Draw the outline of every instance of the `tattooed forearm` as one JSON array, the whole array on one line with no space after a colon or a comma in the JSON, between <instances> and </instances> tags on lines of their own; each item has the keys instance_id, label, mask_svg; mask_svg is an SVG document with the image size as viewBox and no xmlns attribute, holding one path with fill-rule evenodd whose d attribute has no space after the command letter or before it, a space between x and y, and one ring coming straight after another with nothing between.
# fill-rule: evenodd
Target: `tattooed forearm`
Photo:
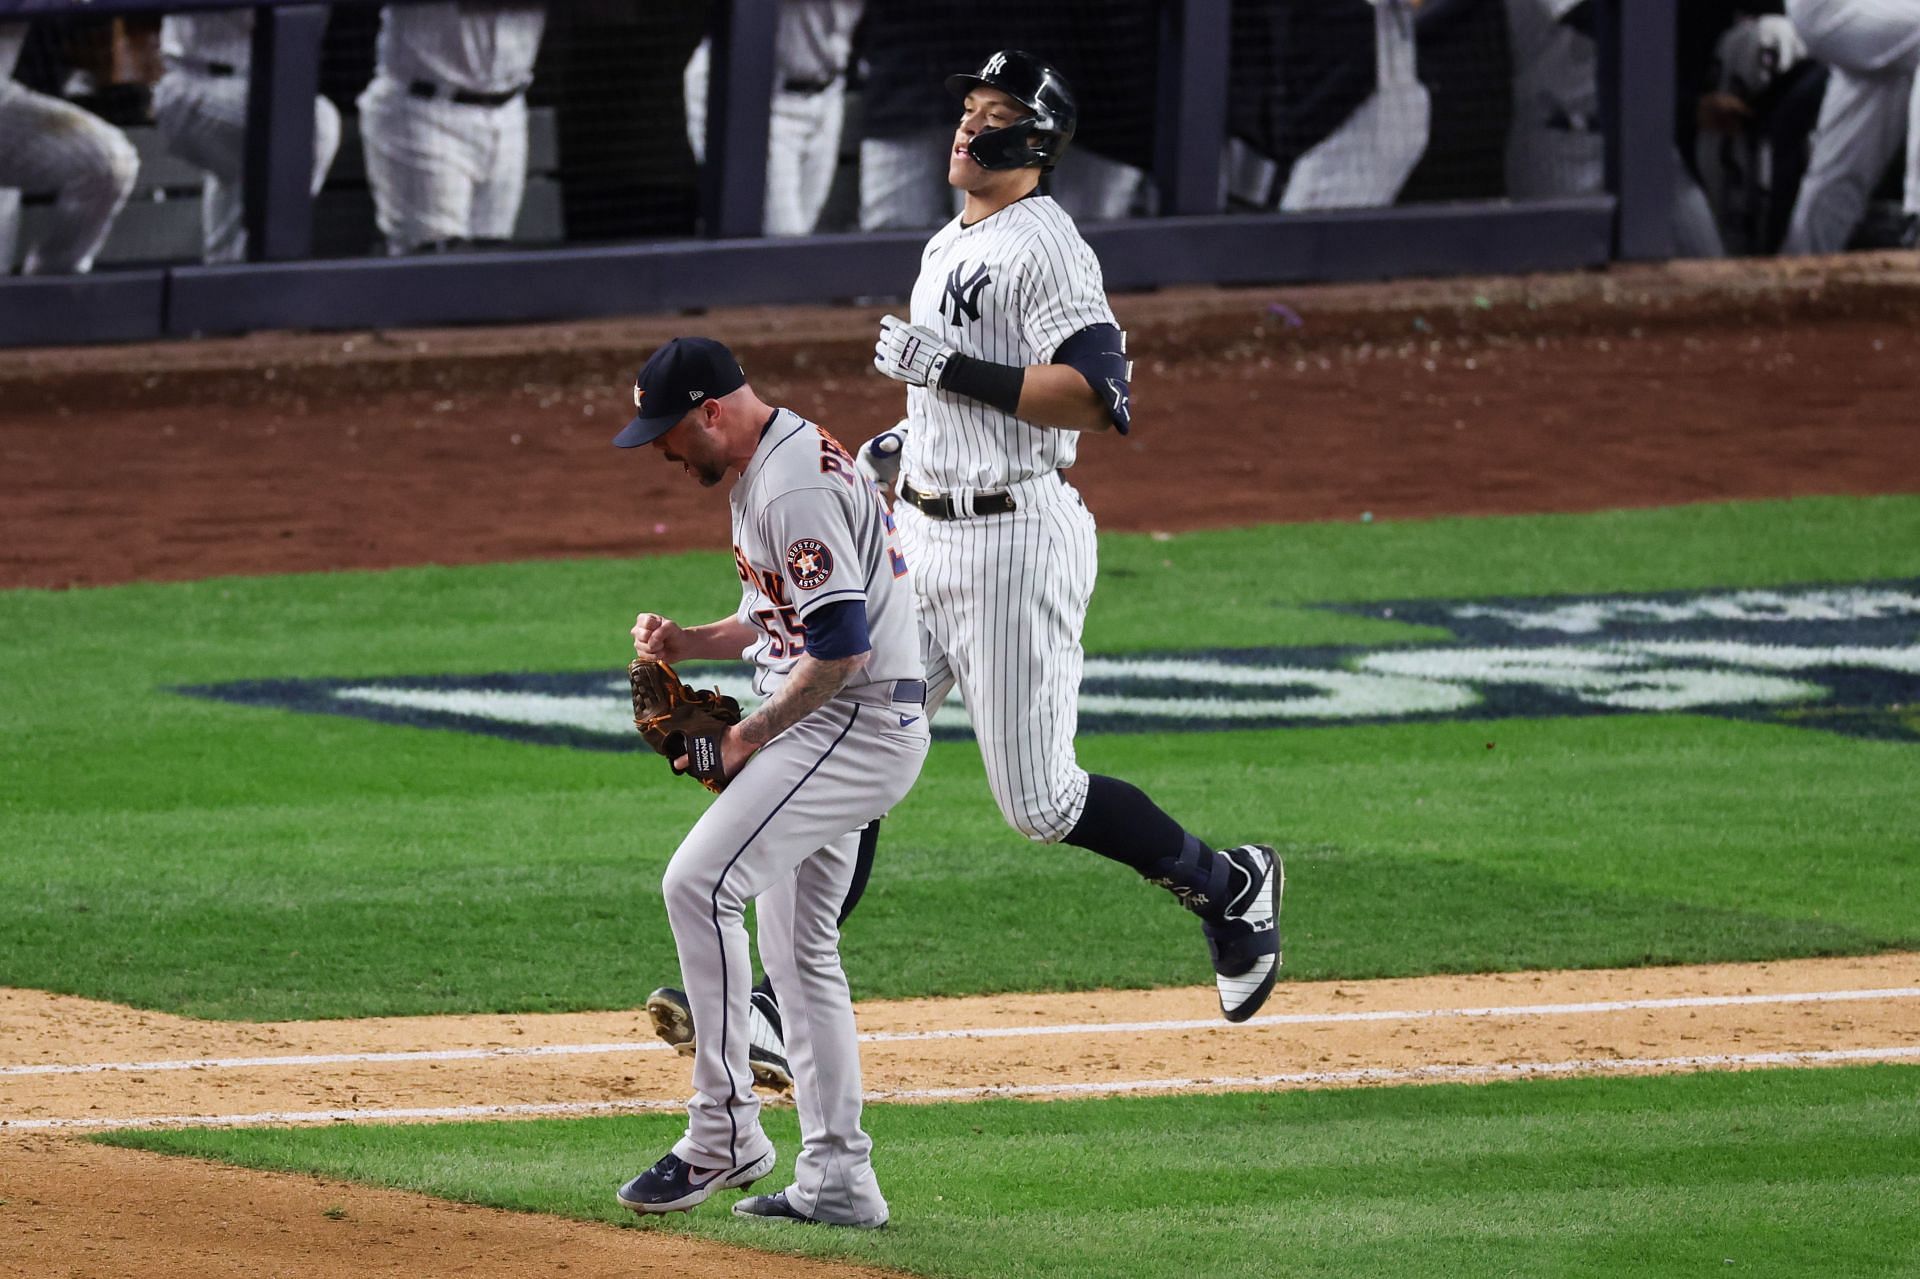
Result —
<instances>
[{"instance_id":1,"label":"tattooed forearm","mask_svg":"<svg viewBox=\"0 0 1920 1279\"><path fill-rule=\"evenodd\" d=\"M868 660L870 654L864 653L844 658L822 660L803 652L780 690L733 730L744 742L758 748L829 701Z\"/></svg>"}]
</instances>

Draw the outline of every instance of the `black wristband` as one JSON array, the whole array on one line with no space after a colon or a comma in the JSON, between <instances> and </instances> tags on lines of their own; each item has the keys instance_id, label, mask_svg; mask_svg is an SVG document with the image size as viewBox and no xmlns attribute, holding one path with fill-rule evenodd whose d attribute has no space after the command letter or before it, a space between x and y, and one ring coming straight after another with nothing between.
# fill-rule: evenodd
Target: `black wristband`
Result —
<instances>
[{"instance_id":1,"label":"black wristband","mask_svg":"<svg viewBox=\"0 0 1920 1279\"><path fill-rule=\"evenodd\" d=\"M939 382L940 390L970 397L1012 415L1017 415L1026 371L1024 367L1012 366L968 356L957 352L949 357Z\"/></svg>"}]
</instances>

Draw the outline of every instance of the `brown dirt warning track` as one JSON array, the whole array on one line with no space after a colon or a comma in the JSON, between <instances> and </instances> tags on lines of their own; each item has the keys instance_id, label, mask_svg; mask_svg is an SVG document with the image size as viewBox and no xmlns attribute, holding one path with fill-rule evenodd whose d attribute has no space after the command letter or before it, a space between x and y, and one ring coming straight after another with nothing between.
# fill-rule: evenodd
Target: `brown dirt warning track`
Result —
<instances>
[{"instance_id":1,"label":"brown dirt warning track","mask_svg":"<svg viewBox=\"0 0 1920 1279\"><path fill-rule=\"evenodd\" d=\"M1920 492L1920 258L1877 254L1827 262L1712 264L1561 277L1303 289L1191 290L1115 300L1138 361L1134 436L1089 440L1073 476L1107 530L1178 530L1255 522L1588 510L1721 499ZM725 521L668 469L626 466L608 445L643 353L674 332L707 331L732 343L763 394L821 420L851 443L893 422L900 396L867 367L877 309L836 308L492 330L262 337L150 347L0 353L0 586L57 588L143 580L658 551L722 545ZM132 1123L368 1122L672 1109L685 1098L686 1063L652 1041L638 1012L260 1024L203 1022L30 991L0 990L0 1276L669 1275L871 1273L731 1250L669 1234L513 1214L305 1177L257 1173L94 1146L85 1133ZM863 1004L865 1084L874 1097L907 1102L1229 1088L1293 1088L1920 1059L1920 955L1745 965L1283 985L1255 1024L1225 1027L1206 989Z\"/></svg>"}]
</instances>

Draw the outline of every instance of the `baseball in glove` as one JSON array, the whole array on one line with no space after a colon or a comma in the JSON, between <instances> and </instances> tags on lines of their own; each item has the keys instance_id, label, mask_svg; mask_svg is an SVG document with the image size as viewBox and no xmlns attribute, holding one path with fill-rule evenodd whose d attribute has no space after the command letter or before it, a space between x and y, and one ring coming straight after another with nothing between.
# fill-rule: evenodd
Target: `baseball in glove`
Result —
<instances>
[{"instance_id":1,"label":"baseball in glove","mask_svg":"<svg viewBox=\"0 0 1920 1279\"><path fill-rule=\"evenodd\" d=\"M629 674L636 727L650 746L671 762L685 756L689 762L685 770L716 794L724 790L727 781L719 747L725 730L743 718L738 701L715 690L690 688L665 663L638 657L630 663Z\"/></svg>"}]
</instances>

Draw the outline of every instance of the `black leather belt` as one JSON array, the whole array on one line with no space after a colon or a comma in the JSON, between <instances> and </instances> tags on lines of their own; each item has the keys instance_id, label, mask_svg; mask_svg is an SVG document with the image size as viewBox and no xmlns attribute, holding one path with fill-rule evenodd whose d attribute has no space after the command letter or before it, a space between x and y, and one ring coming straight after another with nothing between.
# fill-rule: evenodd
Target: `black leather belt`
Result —
<instances>
[{"instance_id":1,"label":"black leather belt","mask_svg":"<svg viewBox=\"0 0 1920 1279\"><path fill-rule=\"evenodd\" d=\"M525 85L499 92L481 92L442 86L426 80L415 80L409 84L408 91L411 96L424 99L445 99L459 105L497 107L505 105L521 95L527 89Z\"/></svg>"},{"instance_id":2,"label":"black leather belt","mask_svg":"<svg viewBox=\"0 0 1920 1279\"><path fill-rule=\"evenodd\" d=\"M783 81L781 87L782 91L807 96L813 96L828 90L838 81L838 77L821 80L787 79Z\"/></svg>"},{"instance_id":3,"label":"black leather belt","mask_svg":"<svg viewBox=\"0 0 1920 1279\"><path fill-rule=\"evenodd\" d=\"M952 498L923 493L915 489L910 482L902 479L898 491L899 497L932 518L946 520L965 518L967 513L959 509ZM1017 509L1017 504L1012 494L1004 490L974 493L971 515L982 516L1010 513ZM1057 470L1052 474L1063 483L1067 482L1063 470Z\"/></svg>"},{"instance_id":4,"label":"black leather belt","mask_svg":"<svg viewBox=\"0 0 1920 1279\"><path fill-rule=\"evenodd\" d=\"M893 700L897 702L924 706L926 699L926 685L924 679L896 680L893 687Z\"/></svg>"}]
</instances>

